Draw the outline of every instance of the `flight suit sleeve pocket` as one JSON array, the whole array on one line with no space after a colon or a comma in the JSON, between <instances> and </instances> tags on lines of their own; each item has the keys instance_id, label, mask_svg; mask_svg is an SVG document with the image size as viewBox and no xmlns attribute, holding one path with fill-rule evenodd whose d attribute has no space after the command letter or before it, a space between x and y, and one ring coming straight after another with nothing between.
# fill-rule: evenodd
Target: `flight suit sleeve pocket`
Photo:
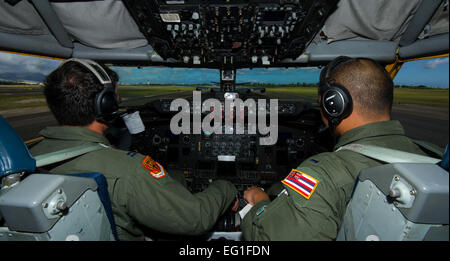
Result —
<instances>
[{"instance_id":1,"label":"flight suit sleeve pocket","mask_svg":"<svg viewBox=\"0 0 450 261\"><path fill-rule=\"evenodd\" d=\"M279 197L273 201L269 204L260 205L256 208L252 214L254 215L253 222L254 230L253 228L251 239L249 240L272 240L278 238L284 234L279 224L286 216L286 211L290 211L286 207L286 199L283 197Z\"/></svg>"},{"instance_id":2,"label":"flight suit sleeve pocket","mask_svg":"<svg viewBox=\"0 0 450 261\"><path fill-rule=\"evenodd\" d=\"M281 195L268 205L264 207L260 207L256 212L256 216L253 221L253 229L250 240L298 240L302 230L301 221L298 217L297 211L287 195Z\"/></svg>"}]
</instances>

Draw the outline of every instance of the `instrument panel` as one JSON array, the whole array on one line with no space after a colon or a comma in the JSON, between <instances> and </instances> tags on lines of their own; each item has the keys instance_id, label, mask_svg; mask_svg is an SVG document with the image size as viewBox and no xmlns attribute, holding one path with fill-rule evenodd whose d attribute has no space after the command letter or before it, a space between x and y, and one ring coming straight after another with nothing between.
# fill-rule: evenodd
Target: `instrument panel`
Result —
<instances>
[{"instance_id":1,"label":"instrument panel","mask_svg":"<svg viewBox=\"0 0 450 261\"><path fill-rule=\"evenodd\" d=\"M145 131L130 136L129 144L121 148L138 152L150 156L161 164L170 173L184 176L187 188L193 193L200 192L207 188L213 180L227 180L233 183L238 190L239 198L243 198L244 191L251 186L259 186L268 191L271 186L285 178L290 171L312 155L331 150L332 144L328 135L320 131L321 127L321 117L318 109L307 103L292 101L279 101L277 110L278 116L276 143L268 146L261 144L260 139L268 135L263 135L258 131L250 133L248 124L249 108L244 109L244 132L240 134L221 134L202 131L198 134L193 134L191 121L191 132L175 135L170 128L170 122L173 116L179 112L170 110L173 99L159 99L140 106L127 107L127 113L138 111L145 127ZM239 217L229 208L218 220L212 231L238 231ZM202 92L202 101L211 98L215 98L220 101L223 116L224 114L226 95L222 92ZM268 112L270 112L270 103L268 97L251 93L240 96L244 101L250 98L257 100L266 99L266 123L270 124ZM200 111L201 103L194 103L193 97L185 98L189 103L190 115L192 120L194 110ZM225 124L225 117L222 118L222 133L226 133L225 128L236 129L237 119L238 114L231 114L234 119L232 127ZM201 115L202 121L209 116L210 110L206 110ZM244 208L245 202L241 200L239 206ZM277 196L269 193L269 197L273 198ZM235 99L240 95L234 95Z\"/></svg>"},{"instance_id":2,"label":"instrument panel","mask_svg":"<svg viewBox=\"0 0 450 261\"><path fill-rule=\"evenodd\" d=\"M171 58L180 61L186 66L198 66L216 68L231 68L271 66L281 62L284 58L296 58L303 52L307 44L320 29L326 19L336 6L337 0L319 0L289 1L219 0L215 1L193 0L172 1L166 0L149 1L129 0L123 0L125 5L138 26L141 32L159 55L165 59Z\"/></svg>"},{"instance_id":3,"label":"instrument panel","mask_svg":"<svg viewBox=\"0 0 450 261\"><path fill-rule=\"evenodd\" d=\"M285 117L296 117L301 113L304 108L304 104L298 102L284 101L278 101L278 106L277 108L278 116ZM169 99L160 99L152 103L153 108L160 113L172 113L170 109L170 105L173 100ZM201 104L196 105L189 99L190 110L191 114L195 109L201 112ZM250 113L259 113L259 109L257 105L255 108L246 108L244 113L246 117ZM270 102L266 101L265 111L266 115L270 113ZM225 101L221 100L221 109L223 113L225 109ZM211 111L203 112L201 114L206 114ZM233 102L230 106L234 106ZM236 116L236 113L233 115Z\"/></svg>"},{"instance_id":4,"label":"instrument panel","mask_svg":"<svg viewBox=\"0 0 450 261\"><path fill-rule=\"evenodd\" d=\"M258 132L251 134L246 126L244 134L220 134L204 132L200 134L184 134L174 135L170 129L170 116L177 112L170 112L170 100L157 100L146 105L146 109L150 108L159 115L156 121L154 114L141 109L140 114L146 127L144 132L133 136L132 149L144 154L149 155L163 165L168 172L175 171L182 172L185 176L192 192L198 192L207 187L211 180L220 179L225 179L233 182L241 193L249 186L256 185L267 187L285 177L290 170L296 167L309 156L326 150L318 144L322 142L317 131L320 125L320 116L318 111L299 102L280 102L278 113L286 116L279 119L277 141L274 145L266 146L260 144L260 138L264 136ZM224 128L221 133L226 133Z\"/></svg>"}]
</instances>

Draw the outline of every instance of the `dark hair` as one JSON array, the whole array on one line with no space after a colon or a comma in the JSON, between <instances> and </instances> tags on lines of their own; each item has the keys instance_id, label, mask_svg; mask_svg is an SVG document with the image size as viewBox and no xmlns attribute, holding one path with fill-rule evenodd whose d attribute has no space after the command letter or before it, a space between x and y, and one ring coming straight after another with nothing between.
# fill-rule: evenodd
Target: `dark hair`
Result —
<instances>
[{"instance_id":1,"label":"dark hair","mask_svg":"<svg viewBox=\"0 0 450 261\"><path fill-rule=\"evenodd\" d=\"M366 58L357 58L353 59L350 59L335 67L329 73L329 78L334 79L348 89L352 97L354 103L358 104L359 110L369 116L371 116L386 112L391 112L393 101L393 93L394 85L392 79L384 68L374 60Z\"/></svg>"},{"instance_id":2,"label":"dark hair","mask_svg":"<svg viewBox=\"0 0 450 261\"><path fill-rule=\"evenodd\" d=\"M77 62L67 62L48 75L44 83L44 93L49 107L60 125L81 126L85 126L91 123L95 120L95 115L94 104L96 95L103 89L102 85L93 73ZM113 82L118 82L118 75L114 72L105 66L101 65L110 76Z\"/></svg>"}]
</instances>

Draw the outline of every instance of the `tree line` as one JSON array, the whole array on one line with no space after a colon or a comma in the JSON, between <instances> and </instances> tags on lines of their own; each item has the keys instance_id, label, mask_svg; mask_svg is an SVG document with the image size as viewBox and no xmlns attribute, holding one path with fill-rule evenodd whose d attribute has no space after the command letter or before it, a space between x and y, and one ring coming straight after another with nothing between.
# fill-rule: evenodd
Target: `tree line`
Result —
<instances>
[{"instance_id":1,"label":"tree line","mask_svg":"<svg viewBox=\"0 0 450 261\"><path fill-rule=\"evenodd\" d=\"M297 83L282 84L274 83L246 83L242 85L238 83L237 87L241 86L262 87L285 87L283 88L290 87L317 87L318 83L297 82ZM176 85L179 86L191 86L195 87L200 86L208 86L219 85L214 83L206 84L134 84L118 83L121 85L147 86L172 86ZM395 85L394 88L401 88L424 89L437 89L423 85L412 86L410 85ZM0 85L26 85L28 84L10 81L6 81L0 80ZM444 88L447 89L449 88Z\"/></svg>"}]
</instances>

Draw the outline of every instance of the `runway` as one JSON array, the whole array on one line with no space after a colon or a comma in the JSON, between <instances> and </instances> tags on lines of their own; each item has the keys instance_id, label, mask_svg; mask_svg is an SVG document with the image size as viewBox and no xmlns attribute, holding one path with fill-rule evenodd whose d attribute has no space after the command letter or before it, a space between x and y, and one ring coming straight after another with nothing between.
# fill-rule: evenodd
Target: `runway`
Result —
<instances>
[{"instance_id":1,"label":"runway","mask_svg":"<svg viewBox=\"0 0 450 261\"><path fill-rule=\"evenodd\" d=\"M406 135L411 138L430 142L444 148L449 142L449 108L435 107L415 105L394 105L393 108L391 118L400 121L404 127Z\"/></svg>"},{"instance_id":2,"label":"runway","mask_svg":"<svg viewBox=\"0 0 450 261\"><path fill-rule=\"evenodd\" d=\"M430 142L444 148L449 143L449 108L435 107L415 105L393 105L392 119L400 121L404 127L406 135L411 138ZM40 130L47 126L52 126L57 125L57 122L51 113L45 108L38 108L33 110L29 110L25 115L19 115L20 113L7 114L3 115L22 138L25 141L38 137ZM157 98L163 97L168 95L161 95ZM39 111L34 114L33 111Z\"/></svg>"}]
</instances>

